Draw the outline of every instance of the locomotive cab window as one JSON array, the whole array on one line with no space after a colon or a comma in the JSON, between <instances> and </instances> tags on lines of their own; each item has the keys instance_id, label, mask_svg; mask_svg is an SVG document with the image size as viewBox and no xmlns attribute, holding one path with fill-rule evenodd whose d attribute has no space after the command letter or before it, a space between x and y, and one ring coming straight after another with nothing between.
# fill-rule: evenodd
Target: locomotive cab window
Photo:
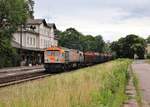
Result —
<instances>
[{"instance_id":1,"label":"locomotive cab window","mask_svg":"<svg viewBox=\"0 0 150 107\"><path fill-rule=\"evenodd\" d=\"M62 57L65 57L65 54L63 52Z\"/></svg>"},{"instance_id":2,"label":"locomotive cab window","mask_svg":"<svg viewBox=\"0 0 150 107\"><path fill-rule=\"evenodd\" d=\"M57 51L53 50L55 51L47 51L47 54L51 56L59 56L59 51L55 50Z\"/></svg>"},{"instance_id":3,"label":"locomotive cab window","mask_svg":"<svg viewBox=\"0 0 150 107\"><path fill-rule=\"evenodd\" d=\"M51 51L47 51L47 55L51 55Z\"/></svg>"}]
</instances>

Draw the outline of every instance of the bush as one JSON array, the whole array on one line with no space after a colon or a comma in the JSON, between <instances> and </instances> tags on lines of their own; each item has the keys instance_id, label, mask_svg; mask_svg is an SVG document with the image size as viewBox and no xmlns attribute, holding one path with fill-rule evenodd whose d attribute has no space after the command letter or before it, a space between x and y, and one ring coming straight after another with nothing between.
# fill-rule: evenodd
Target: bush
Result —
<instances>
[{"instance_id":1,"label":"bush","mask_svg":"<svg viewBox=\"0 0 150 107\"><path fill-rule=\"evenodd\" d=\"M7 67L13 67L19 65L19 57L17 56L19 56L16 51L15 49L11 48L7 49L6 51L0 52L0 68Z\"/></svg>"},{"instance_id":2,"label":"bush","mask_svg":"<svg viewBox=\"0 0 150 107\"><path fill-rule=\"evenodd\" d=\"M129 78L128 67L131 62L132 61L126 60L124 60L120 59L115 62L114 63L115 66L113 68L111 72L109 71L103 72L102 77L102 88L98 91L100 92L96 92L96 94L93 94L93 97L95 101L93 102L97 102L97 104L95 104L103 107L120 107L126 98L125 92L125 88L127 84Z\"/></svg>"},{"instance_id":3,"label":"bush","mask_svg":"<svg viewBox=\"0 0 150 107\"><path fill-rule=\"evenodd\" d=\"M147 55L147 59L150 59L150 53L148 54Z\"/></svg>"}]
</instances>

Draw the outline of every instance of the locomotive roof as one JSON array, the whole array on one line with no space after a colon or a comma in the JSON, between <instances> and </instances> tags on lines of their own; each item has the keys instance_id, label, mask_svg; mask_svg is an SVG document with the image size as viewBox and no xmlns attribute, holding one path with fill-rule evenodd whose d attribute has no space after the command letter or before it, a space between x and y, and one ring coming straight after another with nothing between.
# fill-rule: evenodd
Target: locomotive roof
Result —
<instances>
[{"instance_id":1,"label":"locomotive roof","mask_svg":"<svg viewBox=\"0 0 150 107\"><path fill-rule=\"evenodd\" d=\"M83 52L75 49L71 49L63 47L50 47L45 50L59 50L70 51L74 51L72 50L76 51Z\"/></svg>"},{"instance_id":2,"label":"locomotive roof","mask_svg":"<svg viewBox=\"0 0 150 107\"><path fill-rule=\"evenodd\" d=\"M45 50L60 50L69 51L69 49L64 47L50 47Z\"/></svg>"}]
</instances>

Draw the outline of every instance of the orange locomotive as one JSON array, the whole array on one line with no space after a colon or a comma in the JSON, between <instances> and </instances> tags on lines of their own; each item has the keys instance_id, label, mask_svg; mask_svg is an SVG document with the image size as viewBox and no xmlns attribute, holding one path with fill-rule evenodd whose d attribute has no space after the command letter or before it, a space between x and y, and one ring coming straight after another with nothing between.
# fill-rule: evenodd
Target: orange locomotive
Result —
<instances>
[{"instance_id":1,"label":"orange locomotive","mask_svg":"<svg viewBox=\"0 0 150 107\"><path fill-rule=\"evenodd\" d=\"M44 62L49 64L50 63L64 63L65 61L65 51L63 49L56 47L51 47L47 49L46 50L44 54L44 59L45 57Z\"/></svg>"},{"instance_id":2,"label":"orange locomotive","mask_svg":"<svg viewBox=\"0 0 150 107\"><path fill-rule=\"evenodd\" d=\"M57 70L61 69L62 70L74 68L82 65L84 61L84 57L83 52L73 49L69 49L62 47L51 47L47 49L46 49L44 53L44 58L45 68L47 71L51 71L51 72L56 70L57 68Z\"/></svg>"}]
</instances>

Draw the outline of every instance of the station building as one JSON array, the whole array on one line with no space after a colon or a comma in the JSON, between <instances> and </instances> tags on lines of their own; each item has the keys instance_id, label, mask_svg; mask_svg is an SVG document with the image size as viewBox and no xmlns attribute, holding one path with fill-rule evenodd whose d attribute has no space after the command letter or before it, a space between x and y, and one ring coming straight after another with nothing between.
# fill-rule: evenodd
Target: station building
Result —
<instances>
[{"instance_id":1,"label":"station building","mask_svg":"<svg viewBox=\"0 0 150 107\"><path fill-rule=\"evenodd\" d=\"M18 52L20 56L20 65L24 66L25 65L31 65L42 64L44 59L44 53L43 55L44 49L45 49L49 47L57 46L58 44L58 39L56 34L55 33L57 29L54 23L47 23L45 19L28 19L26 23L26 25L20 27L17 32L13 34L12 46L17 49Z\"/></svg>"},{"instance_id":2,"label":"station building","mask_svg":"<svg viewBox=\"0 0 150 107\"><path fill-rule=\"evenodd\" d=\"M147 44L146 51L147 54L150 54L150 44Z\"/></svg>"}]
</instances>

